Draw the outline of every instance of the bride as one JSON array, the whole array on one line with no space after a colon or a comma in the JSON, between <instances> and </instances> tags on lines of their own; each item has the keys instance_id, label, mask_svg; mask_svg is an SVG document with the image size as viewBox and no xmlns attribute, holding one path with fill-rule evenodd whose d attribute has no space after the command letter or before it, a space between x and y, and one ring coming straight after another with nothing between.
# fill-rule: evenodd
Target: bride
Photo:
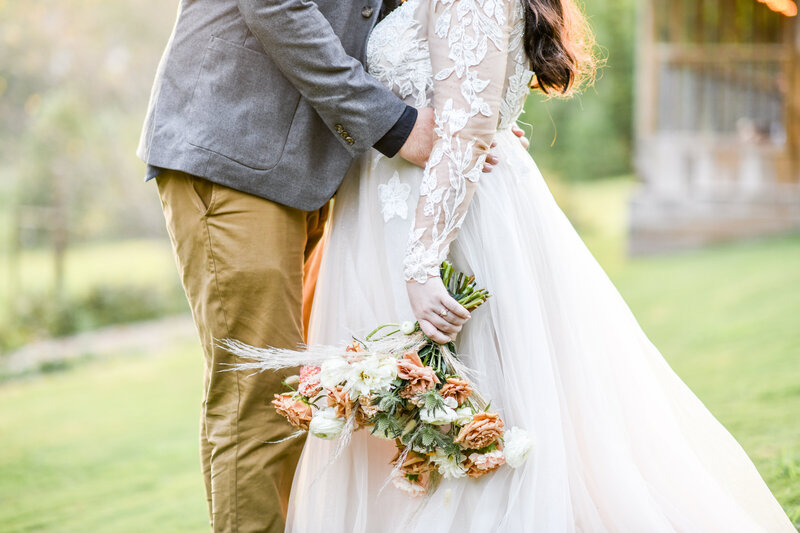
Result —
<instances>
[{"instance_id":1,"label":"bride","mask_svg":"<svg viewBox=\"0 0 800 533\"><path fill-rule=\"evenodd\" d=\"M407 0L373 29L367 52L369 72L414 106L435 108L437 141L424 171L398 158L388 159L374 151L356 162L339 190L319 276L309 335L310 344L337 344L381 324L416 317L427 335L442 343L455 336L463 361L477 372L476 385L510 426L526 428L536 444L523 468L498 470L479 479L446 480L428 497L414 498L386 483L395 444L357 431L347 451L329 465L334 443L309 438L294 480L286 531L301 532L590 532L789 532L795 530L741 447L682 382L643 333L629 309L555 203L532 159L511 131L522 110L534 70L537 87L546 92L570 93L591 70L591 44L583 17L571 0ZM494 296L471 316L449 297L438 275L439 265L447 256L458 269L472 273ZM490 174L480 174L491 142L499 161Z\"/></svg>"}]
</instances>

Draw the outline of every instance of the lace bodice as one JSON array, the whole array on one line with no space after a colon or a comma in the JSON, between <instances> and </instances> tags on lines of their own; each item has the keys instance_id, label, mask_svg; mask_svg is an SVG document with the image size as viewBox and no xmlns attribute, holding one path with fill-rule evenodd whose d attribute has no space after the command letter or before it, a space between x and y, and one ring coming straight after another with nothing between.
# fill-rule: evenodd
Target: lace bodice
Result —
<instances>
[{"instance_id":1,"label":"lace bodice","mask_svg":"<svg viewBox=\"0 0 800 533\"><path fill-rule=\"evenodd\" d=\"M367 58L368 71L411 105L422 107L434 105L437 140L421 180L418 203L403 267L405 279L423 283L430 277L438 276L439 265L447 256L450 244L456 237L481 174L483 164L496 130L511 128L521 113L531 77L523 47L523 7L520 0L408 0L375 27L368 43Z\"/></svg>"}]
</instances>

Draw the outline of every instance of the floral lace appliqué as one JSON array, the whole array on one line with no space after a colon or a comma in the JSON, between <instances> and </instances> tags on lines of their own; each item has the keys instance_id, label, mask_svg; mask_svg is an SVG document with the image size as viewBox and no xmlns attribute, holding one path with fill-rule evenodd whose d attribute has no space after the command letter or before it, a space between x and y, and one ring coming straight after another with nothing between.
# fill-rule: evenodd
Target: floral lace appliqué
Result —
<instances>
[{"instance_id":1,"label":"floral lace appliqu\u00e9","mask_svg":"<svg viewBox=\"0 0 800 533\"><path fill-rule=\"evenodd\" d=\"M420 0L408 0L386 16L372 32L367 47L367 69L370 74L392 90L401 98L418 108L430 106L428 95L432 86L432 74L427 40L419 38L420 23L413 17Z\"/></svg>"},{"instance_id":2,"label":"floral lace appliqu\u00e9","mask_svg":"<svg viewBox=\"0 0 800 533\"><path fill-rule=\"evenodd\" d=\"M399 174L396 170L391 179L385 184L378 185L378 193L381 204L381 209L385 223L397 216L405 220L408 215L408 199L411 189L410 185L405 183L400 182Z\"/></svg>"},{"instance_id":3,"label":"floral lace appliqu\u00e9","mask_svg":"<svg viewBox=\"0 0 800 533\"><path fill-rule=\"evenodd\" d=\"M524 7L521 2L517 2L514 15L515 21L510 38L509 52L512 59L512 72L508 80L508 86L500 106L500 121L498 126L499 130L511 128L516 122L523 110L526 98L530 91L530 82L534 73L529 68L529 62L525 53L523 44L524 32Z\"/></svg>"}]
</instances>

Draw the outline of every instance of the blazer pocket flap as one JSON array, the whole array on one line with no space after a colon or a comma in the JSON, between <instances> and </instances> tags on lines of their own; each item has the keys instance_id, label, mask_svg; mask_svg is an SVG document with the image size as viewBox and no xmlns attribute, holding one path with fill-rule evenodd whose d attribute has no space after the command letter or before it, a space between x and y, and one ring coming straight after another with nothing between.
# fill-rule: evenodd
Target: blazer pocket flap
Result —
<instances>
[{"instance_id":1,"label":"blazer pocket flap","mask_svg":"<svg viewBox=\"0 0 800 533\"><path fill-rule=\"evenodd\" d=\"M191 144L218 154L253 169L266 170L277 164L283 152L288 134L300 97L296 89L280 72L268 56L259 52L212 36L205 54L189 107L186 140Z\"/></svg>"}]
</instances>

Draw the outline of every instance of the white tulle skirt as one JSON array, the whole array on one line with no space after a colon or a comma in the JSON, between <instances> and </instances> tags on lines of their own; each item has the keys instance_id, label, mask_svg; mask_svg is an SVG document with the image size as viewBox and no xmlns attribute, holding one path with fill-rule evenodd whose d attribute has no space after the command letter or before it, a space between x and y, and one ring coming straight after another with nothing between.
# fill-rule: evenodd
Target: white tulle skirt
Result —
<instances>
[{"instance_id":1,"label":"white tulle skirt","mask_svg":"<svg viewBox=\"0 0 800 533\"><path fill-rule=\"evenodd\" d=\"M494 297L476 312L457 340L464 361L478 372L477 386L510 426L527 429L535 439L534 451L522 469L503 468L479 479L446 481L429 497L413 498L386 484L395 445L359 430L342 456L331 463L332 443L309 437L294 481L287 532L499 532L642 532L792 532L796 531L741 447L676 375L642 331L628 307L554 201L534 163L510 131L500 131L496 139L500 166L483 178L451 256L457 268L473 273ZM401 267L422 171L396 158L390 160L373 153L357 161L339 192L319 277L309 342L330 344L347 342L352 334L362 336L378 324L412 319Z\"/></svg>"}]
</instances>

